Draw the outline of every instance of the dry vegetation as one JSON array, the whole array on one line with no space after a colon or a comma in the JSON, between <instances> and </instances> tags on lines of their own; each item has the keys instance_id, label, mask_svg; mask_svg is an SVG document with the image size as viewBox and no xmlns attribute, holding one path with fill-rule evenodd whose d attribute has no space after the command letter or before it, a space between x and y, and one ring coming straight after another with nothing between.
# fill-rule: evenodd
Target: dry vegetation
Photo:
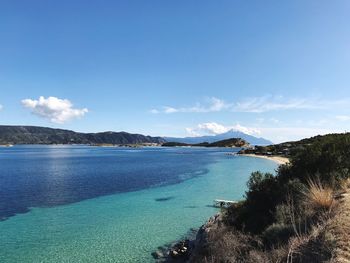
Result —
<instances>
[{"instance_id":1,"label":"dry vegetation","mask_svg":"<svg viewBox=\"0 0 350 263\"><path fill-rule=\"evenodd\" d=\"M306 146L298 147L291 156L291 163L280 166L276 175L253 172L247 184L246 199L236 205L229 207L217 221L206 227L199 233L200 241L195 248L189 262L227 263L234 262L274 263L283 262L291 263L336 262L343 263L350 262L350 134L335 134L315 138Z\"/></svg>"},{"instance_id":2,"label":"dry vegetation","mask_svg":"<svg viewBox=\"0 0 350 263\"><path fill-rule=\"evenodd\" d=\"M278 207L278 222L271 225L260 235L254 235L237 230L231 227L222 227L208 233L205 244L199 249L197 249L197 254L192 258L191 262L205 262L210 263L227 262L240 262L255 263L259 262L263 263L282 262L294 263L307 262L335 262L336 254L336 249L338 243L335 237L335 223L339 228L343 223L334 220L336 214L343 210L342 206L338 206L334 196L332 188L321 184L319 180L314 181L310 180L308 188L301 191L302 197L301 207L296 207L291 199ZM350 250L346 244L349 240L342 243L346 248L346 253L350 254ZM350 204L349 206L349 216L350 214ZM346 221L350 221L349 217Z\"/></svg>"},{"instance_id":3,"label":"dry vegetation","mask_svg":"<svg viewBox=\"0 0 350 263\"><path fill-rule=\"evenodd\" d=\"M316 180L308 180L308 186L307 190L303 192L304 198L304 204L306 208L311 210L315 212L326 212L324 213L330 212L333 206L334 202L334 191L332 187L328 186L322 184L319 178L314 179Z\"/></svg>"}]
</instances>

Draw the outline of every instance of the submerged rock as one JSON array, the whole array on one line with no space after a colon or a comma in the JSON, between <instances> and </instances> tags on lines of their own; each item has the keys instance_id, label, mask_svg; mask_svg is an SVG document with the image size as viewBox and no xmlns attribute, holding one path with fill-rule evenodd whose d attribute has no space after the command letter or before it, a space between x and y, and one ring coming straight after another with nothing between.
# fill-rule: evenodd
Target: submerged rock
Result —
<instances>
[{"instance_id":1,"label":"submerged rock","mask_svg":"<svg viewBox=\"0 0 350 263\"><path fill-rule=\"evenodd\" d=\"M172 246L169 252L169 255L166 261L164 262L185 262L189 259L191 250L192 250L193 246L193 241L186 239L187 240L182 240L178 242Z\"/></svg>"},{"instance_id":2,"label":"submerged rock","mask_svg":"<svg viewBox=\"0 0 350 263\"><path fill-rule=\"evenodd\" d=\"M155 258L156 262L171 263L183 263L187 262L190 258L191 254L194 249L194 245L197 234L198 229L192 228L184 235L182 240L169 244L165 245L161 247L158 247L158 250L152 253L153 258Z\"/></svg>"},{"instance_id":3,"label":"submerged rock","mask_svg":"<svg viewBox=\"0 0 350 263\"><path fill-rule=\"evenodd\" d=\"M164 255L162 251L158 250L156 251L151 253L152 257L155 259L160 259L164 258Z\"/></svg>"}]
</instances>

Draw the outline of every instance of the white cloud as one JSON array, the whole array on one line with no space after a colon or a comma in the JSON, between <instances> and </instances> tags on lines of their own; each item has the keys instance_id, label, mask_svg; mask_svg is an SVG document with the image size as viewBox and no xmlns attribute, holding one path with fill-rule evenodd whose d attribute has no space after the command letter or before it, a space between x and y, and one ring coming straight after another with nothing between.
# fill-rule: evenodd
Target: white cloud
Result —
<instances>
[{"instance_id":1,"label":"white cloud","mask_svg":"<svg viewBox=\"0 0 350 263\"><path fill-rule=\"evenodd\" d=\"M242 126L239 124L235 124L237 125L231 126L231 129L243 132L244 133L251 135L259 135L261 134L261 130L257 128L253 127L248 127Z\"/></svg>"},{"instance_id":2,"label":"white cloud","mask_svg":"<svg viewBox=\"0 0 350 263\"><path fill-rule=\"evenodd\" d=\"M264 96L258 97L248 98L240 101L234 104L232 110L236 112L246 112L259 113L272 111L291 110L323 110L342 109L345 107L349 107L350 98L346 98L334 100L324 100L317 98L286 98L282 96Z\"/></svg>"},{"instance_id":3,"label":"white cloud","mask_svg":"<svg viewBox=\"0 0 350 263\"><path fill-rule=\"evenodd\" d=\"M326 104L321 102L322 101L300 98L296 98L288 99L281 96L263 96L261 97L257 97L245 99L236 103L232 109L233 111L240 112L246 112L259 113L271 111L284 110L291 110L310 109L308 110L315 109L321 109L325 108Z\"/></svg>"},{"instance_id":4,"label":"white cloud","mask_svg":"<svg viewBox=\"0 0 350 263\"><path fill-rule=\"evenodd\" d=\"M166 114L175 113L200 113L217 112L228 109L232 106L231 105L222 100L215 97L211 97L206 100L205 103L197 103L193 106L189 107L181 107L177 108L168 106L165 106L160 109L152 109L150 112L155 114L160 113L168 113Z\"/></svg>"},{"instance_id":5,"label":"white cloud","mask_svg":"<svg viewBox=\"0 0 350 263\"><path fill-rule=\"evenodd\" d=\"M336 119L340 121L350 121L350 116L344 115L338 115L337 117L336 115Z\"/></svg>"},{"instance_id":6,"label":"white cloud","mask_svg":"<svg viewBox=\"0 0 350 263\"><path fill-rule=\"evenodd\" d=\"M201 131L207 134L219 134L224 133L230 130L229 127L226 127L217 123L213 122L209 123L206 123L198 124L196 128L199 131Z\"/></svg>"},{"instance_id":7,"label":"white cloud","mask_svg":"<svg viewBox=\"0 0 350 263\"><path fill-rule=\"evenodd\" d=\"M280 123L280 120L279 120L275 118L271 118L269 119L272 123L276 124Z\"/></svg>"},{"instance_id":8,"label":"white cloud","mask_svg":"<svg viewBox=\"0 0 350 263\"><path fill-rule=\"evenodd\" d=\"M73 104L69 100L65 99L60 99L56 97L50 97L46 98L41 95L38 100L26 99L21 101L23 106L31 110L32 113L40 117L48 119L52 122L61 124L73 119L83 117L89 110L85 108L81 109L77 109L73 108Z\"/></svg>"},{"instance_id":9,"label":"white cloud","mask_svg":"<svg viewBox=\"0 0 350 263\"><path fill-rule=\"evenodd\" d=\"M348 98L337 100L323 100L315 98L286 98L282 96L273 96L269 95L258 97L248 98L232 103L225 102L224 100L214 97L210 98L204 103L197 103L191 107L181 107L177 108L169 106L165 106L160 109L151 110L152 113L180 113L178 112L187 113L196 113L217 112L224 111L241 112L260 113L272 111L291 110L323 110L346 107L350 104L350 98Z\"/></svg>"},{"instance_id":10,"label":"white cloud","mask_svg":"<svg viewBox=\"0 0 350 263\"><path fill-rule=\"evenodd\" d=\"M164 107L164 112L167 113L173 113L181 111L180 110L175 108L169 107Z\"/></svg>"},{"instance_id":11,"label":"white cloud","mask_svg":"<svg viewBox=\"0 0 350 263\"><path fill-rule=\"evenodd\" d=\"M3 108L3 105L0 104L0 112Z\"/></svg>"},{"instance_id":12,"label":"white cloud","mask_svg":"<svg viewBox=\"0 0 350 263\"><path fill-rule=\"evenodd\" d=\"M199 133L196 128L185 128L186 131L189 136L193 137L197 137L203 135Z\"/></svg>"},{"instance_id":13,"label":"white cloud","mask_svg":"<svg viewBox=\"0 0 350 263\"><path fill-rule=\"evenodd\" d=\"M151 109L150 112L150 113L155 114L161 113L158 111L160 110L155 109Z\"/></svg>"},{"instance_id":14,"label":"white cloud","mask_svg":"<svg viewBox=\"0 0 350 263\"><path fill-rule=\"evenodd\" d=\"M219 124L215 122L208 122L210 123L206 123L198 124L196 127L192 128L186 128L187 133L191 136L213 135L221 134L227 132L231 130L239 131L248 134L252 135L255 134L260 134L260 130L255 128L245 127L238 124L230 126L226 126Z\"/></svg>"}]
</instances>

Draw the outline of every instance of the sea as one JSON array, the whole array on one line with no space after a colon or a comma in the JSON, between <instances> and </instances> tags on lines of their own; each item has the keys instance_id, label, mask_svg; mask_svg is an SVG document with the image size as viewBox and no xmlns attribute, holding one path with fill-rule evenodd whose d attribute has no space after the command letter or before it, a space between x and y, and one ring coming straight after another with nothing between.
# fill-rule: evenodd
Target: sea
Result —
<instances>
[{"instance_id":1,"label":"sea","mask_svg":"<svg viewBox=\"0 0 350 263\"><path fill-rule=\"evenodd\" d=\"M135 148L79 146L64 146L60 145L46 146L31 145L21 146L17 146L0 148L0 263L31 262L35 263L80 262L111 262L115 263L142 262L156 262L151 253L184 237L192 230L199 228L211 216L220 211L213 206L214 199L240 200L244 198L247 180L253 171L269 172L274 173L277 167L275 162L265 159L231 155L240 149L185 147L155 147Z\"/></svg>"}]
</instances>

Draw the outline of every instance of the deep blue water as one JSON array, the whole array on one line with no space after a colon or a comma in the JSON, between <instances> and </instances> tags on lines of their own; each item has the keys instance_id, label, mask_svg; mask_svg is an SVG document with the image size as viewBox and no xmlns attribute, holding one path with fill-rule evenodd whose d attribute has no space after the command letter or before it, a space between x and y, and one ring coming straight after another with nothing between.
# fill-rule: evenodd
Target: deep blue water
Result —
<instances>
[{"instance_id":1,"label":"deep blue water","mask_svg":"<svg viewBox=\"0 0 350 263\"><path fill-rule=\"evenodd\" d=\"M209 149L193 148L189 149L169 148L104 148L84 146L16 146L9 148L0 148L0 219L4 220L19 213L24 213L29 211L31 207L51 207L59 205L73 203L88 199L111 194L139 190L162 185L174 184L199 175L204 175L207 171L206 166L217 161L223 155L223 151L233 151L222 149Z\"/></svg>"},{"instance_id":2,"label":"deep blue water","mask_svg":"<svg viewBox=\"0 0 350 263\"><path fill-rule=\"evenodd\" d=\"M26 262L31 263L83 262L88 263L137 263L155 263L152 254L158 247L182 238L192 228L198 228L211 216L219 211L212 206L214 199L238 200L243 198L248 178L253 171L273 172L277 167L276 163L266 159L226 155L225 152L235 150L218 148L214 149L202 148L104 148L84 146L16 146L12 148L0 148L0 219L0 263Z\"/></svg>"}]
</instances>

